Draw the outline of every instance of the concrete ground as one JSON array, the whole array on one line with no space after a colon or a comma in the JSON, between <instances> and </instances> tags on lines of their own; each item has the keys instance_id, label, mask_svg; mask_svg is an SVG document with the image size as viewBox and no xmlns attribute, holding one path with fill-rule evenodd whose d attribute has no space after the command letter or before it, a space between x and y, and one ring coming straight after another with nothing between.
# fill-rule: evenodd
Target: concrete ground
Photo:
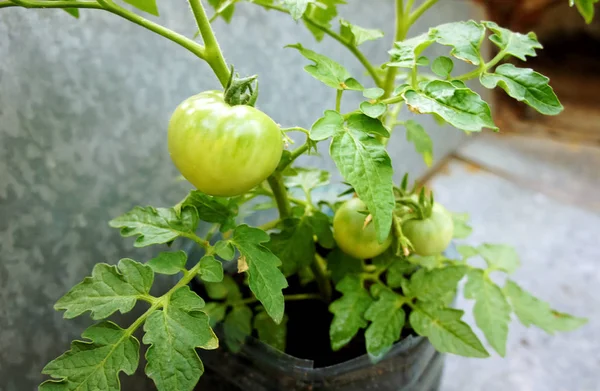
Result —
<instances>
[{"instance_id":1,"label":"concrete ground","mask_svg":"<svg viewBox=\"0 0 600 391\"><path fill-rule=\"evenodd\" d=\"M485 360L448 356L442 391L595 391L600 390L600 297L600 248L599 181L600 149L561 143L547 139L500 135L481 135L459 149L429 181L439 201L453 211L469 213L474 231L467 243L505 243L514 246L521 256L522 266L514 277L523 287L561 311L589 318L588 324L576 331L551 336L536 328L526 328L516 321L511 324L506 358L494 356ZM465 318L472 323L471 302L461 298L458 305L466 310Z\"/></svg>"}]
</instances>

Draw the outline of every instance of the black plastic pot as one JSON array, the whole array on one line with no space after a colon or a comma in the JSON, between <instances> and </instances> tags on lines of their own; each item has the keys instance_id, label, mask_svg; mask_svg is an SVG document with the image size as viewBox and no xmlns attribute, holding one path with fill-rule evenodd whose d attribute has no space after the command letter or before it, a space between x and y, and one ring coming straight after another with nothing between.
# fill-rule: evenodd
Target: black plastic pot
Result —
<instances>
[{"instance_id":1,"label":"black plastic pot","mask_svg":"<svg viewBox=\"0 0 600 391\"><path fill-rule=\"evenodd\" d=\"M278 351L252 337L248 338L240 353L232 354L223 347L213 351L201 351L200 354L205 366L205 373L197 387L198 390L223 391L241 390L246 391L273 391L277 390L294 391L365 391L369 390L392 391L438 391L443 370L444 356L435 350L426 338L410 336L397 343L384 359L376 364L372 363L366 354L340 364L322 368L313 368L313 361L299 359Z\"/></svg>"}]
</instances>

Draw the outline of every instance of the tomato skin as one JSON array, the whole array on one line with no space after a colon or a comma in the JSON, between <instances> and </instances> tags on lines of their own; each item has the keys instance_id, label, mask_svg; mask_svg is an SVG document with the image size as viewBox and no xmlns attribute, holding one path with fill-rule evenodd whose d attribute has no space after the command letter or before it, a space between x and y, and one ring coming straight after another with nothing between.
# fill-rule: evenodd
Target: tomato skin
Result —
<instances>
[{"instance_id":1,"label":"tomato skin","mask_svg":"<svg viewBox=\"0 0 600 391\"><path fill-rule=\"evenodd\" d=\"M224 101L223 94L217 91L206 91L185 100L177 107L170 120L168 132L168 145L171 158L177 168L185 178L199 190L212 196L233 196L245 193L262 182L274 172L280 160L283 149L283 143L279 126L268 116L254 107L243 105L231 106Z\"/></svg>"},{"instance_id":2,"label":"tomato skin","mask_svg":"<svg viewBox=\"0 0 600 391\"><path fill-rule=\"evenodd\" d=\"M452 218L445 208L438 203L435 203L432 209L431 217L421 220L408 220L402 226L403 233L410 241L414 247L413 251L418 255L425 256L441 254L449 245L453 237L454 226Z\"/></svg>"},{"instance_id":3,"label":"tomato skin","mask_svg":"<svg viewBox=\"0 0 600 391\"><path fill-rule=\"evenodd\" d=\"M367 216L359 212L367 209L363 201L357 198L353 198L342 205L336 212L333 221L333 226L334 238L339 248L344 252L349 255L359 259L367 259L375 257L386 251L392 242L392 232L383 243L379 243L377 239L377 235L373 222L364 227L364 223Z\"/></svg>"}]
</instances>

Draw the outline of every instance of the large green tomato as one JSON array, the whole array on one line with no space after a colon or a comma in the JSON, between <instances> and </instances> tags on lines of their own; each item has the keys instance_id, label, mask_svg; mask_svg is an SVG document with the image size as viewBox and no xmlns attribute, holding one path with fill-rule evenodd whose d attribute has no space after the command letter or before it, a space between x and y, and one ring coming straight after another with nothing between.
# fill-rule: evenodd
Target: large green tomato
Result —
<instances>
[{"instance_id":1,"label":"large green tomato","mask_svg":"<svg viewBox=\"0 0 600 391\"><path fill-rule=\"evenodd\" d=\"M445 208L440 203L434 203L432 210L431 216L422 220L415 219L406 221L402 226L403 233L410 241L414 248L414 252L418 255L425 256L441 254L448 246L452 240L454 227L452 218Z\"/></svg>"},{"instance_id":2,"label":"large green tomato","mask_svg":"<svg viewBox=\"0 0 600 391\"><path fill-rule=\"evenodd\" d=\"M168 134L168 145L171 158L181 174L199 190L207 194L217 196L235 196L248 191L262 182L274 172L280 160L283 149L283 143L280 128L272 119L256 108L244 105L231 106L224 101L223 94L217 91L207 91L184 100L176 109L170 120Z\"/></svg>"},{"instance_id":3,"label":"large green tomato","mask_svg":"<svg viewBox=\"0 0 600 391\"><path fill-rule=\"evenodd\" d=\"M333 229L335 241L340 249L347 254L359 259L368 259L373 258L386 251L392 242L392 234L382 243L378 243L377 235L373 222L364 227L364 223L367 216L359 212L367 209L364 203L359 198L353 198L342 205L336 212L333 221Z\"/></svg>"}]
</instances>

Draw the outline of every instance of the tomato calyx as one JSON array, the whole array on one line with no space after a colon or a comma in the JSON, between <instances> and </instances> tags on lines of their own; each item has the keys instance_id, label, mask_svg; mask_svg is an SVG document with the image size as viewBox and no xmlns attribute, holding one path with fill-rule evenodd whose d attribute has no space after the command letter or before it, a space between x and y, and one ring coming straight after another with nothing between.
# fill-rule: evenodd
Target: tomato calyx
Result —
<instances>
[{"instance_id":1,"label":"tomato calyx","mask_svg":"<svg viewBox=\"0 0 600 391\"><path fill-rule=\"evenodd\" d=\"M253 75L248 77L240 78L232 66L231 68L230 77L224 92L224 101L231 106L242 105L254 106L258 97L258 75Z\"/></svg>"}]
</instances>

